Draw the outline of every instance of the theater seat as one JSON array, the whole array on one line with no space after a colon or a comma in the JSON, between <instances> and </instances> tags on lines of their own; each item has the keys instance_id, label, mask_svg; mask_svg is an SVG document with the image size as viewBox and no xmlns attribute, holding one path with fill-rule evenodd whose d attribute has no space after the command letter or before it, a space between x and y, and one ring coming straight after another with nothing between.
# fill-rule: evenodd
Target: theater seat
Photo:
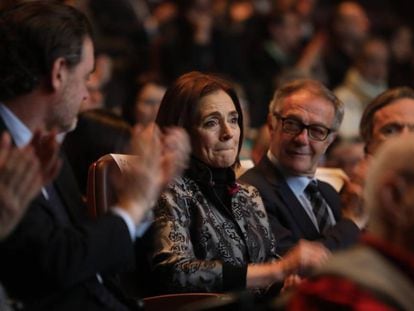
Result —
<instances>
[{"instance_id":1,"label":"theater seat","mask_svg":"<svg viewBox=\"0 0 414 311\"><path fill-rule=\"evenodd\" d=\"M140 161L137 156L121 154L107 154L91 164L88 171L87 192L87 202L89 215L94 218L106 213L110 207L118 201L114 189L114 183L118 181L123 170L133 161Z\"/></svg>"},{"instance_id":2,"label":"theater seat","mask_svg":"<svg viewBox=\"0 0 414 311\"><path fill-rule=\"evenodd\" d=\"M92 218L98 217L106 213L110 207L116 203L117 199L114 186L114 183L118 181L122 173L129 165L135 161L139 161L139 157L130 155L120 154L108 154L95 161L89 168L87 186L87 198L88 212ZM129 271L118 275L118 279L123 292L131 297L145 297L152 294L152 281L149 274L150 270L147 260L146 254L148 246L145 239L137 239L135 245L136 249L137 271ZM146 311L157 310L178 310L182 307L189 304L196 303L210 299L214 302L216 297L221 299L228 295L208 293L184 293L182 294L163 295L144 298L145 308Z\"/></svg>"}]
</instances>

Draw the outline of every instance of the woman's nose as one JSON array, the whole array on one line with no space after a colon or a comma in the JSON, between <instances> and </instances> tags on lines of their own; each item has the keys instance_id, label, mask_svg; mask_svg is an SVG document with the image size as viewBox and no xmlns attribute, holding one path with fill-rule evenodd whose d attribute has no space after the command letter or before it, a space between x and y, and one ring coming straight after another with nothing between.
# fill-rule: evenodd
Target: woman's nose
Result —
<instances>
[{"instance_id":1,"label":"woman's nose","mask_svg":"<svg viewBox=\"0 0 414 311\"><path fill-rule=\"evenodd\" d=\"M221 132L220 139L223 140L228 140L232 138L233 136L233 131L231 127L227 124L223 124L221 128Z\"/></svg>"}]
</instances>

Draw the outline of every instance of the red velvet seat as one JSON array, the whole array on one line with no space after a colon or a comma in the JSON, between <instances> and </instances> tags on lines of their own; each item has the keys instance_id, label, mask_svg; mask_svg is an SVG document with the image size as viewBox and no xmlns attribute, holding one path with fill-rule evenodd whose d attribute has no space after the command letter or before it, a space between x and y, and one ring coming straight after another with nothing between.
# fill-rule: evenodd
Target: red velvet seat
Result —
<instances>
[{"instance_id":1,"label":"red velvet seat","mask_svg":"<svg viewBox=\"0 0 414 311\"><path fill-rule=\"evenodd\" d=\"M122 154L107 154L89 166L87 188L87 199L88 211L91 217L96 217L107 212L110 206L114 205L117 201L117 197L114 188L114 183L118 181L121 175L123 169L127 167L131 161L139 161L139 157L135 156Z\"/></svg>"}]
</instances>

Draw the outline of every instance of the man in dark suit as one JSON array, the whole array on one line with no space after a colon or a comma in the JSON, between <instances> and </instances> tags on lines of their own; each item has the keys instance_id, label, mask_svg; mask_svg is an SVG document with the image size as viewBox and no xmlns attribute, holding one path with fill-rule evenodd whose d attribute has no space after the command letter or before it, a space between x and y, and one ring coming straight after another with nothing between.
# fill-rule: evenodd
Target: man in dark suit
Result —
<instances>
[{"instance_id":1,"label":"man in dark suit","mask_svg":"<svg viewBox=\"0 0 414 311\"><path fill-rule=\"evenodd\" d=\"M269 151L261 160L257 166L249 170L241 177L241 181L257 187L263 199L280 252L284 253L301 239L313 240L322 242L328 249L333 250L348 246L357 240L360 230L365 224L363 220L354 209L341 209L339 195L329 184L316 180L314 176L318 163L328 147L334 139L343 117L343 104L325 87L321 83L311 80L297 80L286 84L277 90L269 107L268 124L270 131L271 139Z\"/></svg>"},{"instance_id":2,"label":"man in dark suit","mask_svg":"<svg viewBox=\"0 0 414 311\"><path fill-rule=\"evenodd\" d=\"M25 215L12 233L0 243L0 279L12 299L22 303L24 310L130 310L137 307L120 293L106 278L134 264L133 245L137 227L163 187L182 167L175 164L186 162L189 147L188 138L181 130L173 129L162 136L155 130L155 137L134 130L135 143L131 144L141 157L141 165L131 167L119 181L119 202L107 215L95 220L89 220L79 191L70 168L63 158L61 170L56 180L43 188L42 193L32 201ZM81 102L88 97L86 81L94 65L93 46L89 24L83 15L72 7L48 1L35 1L23 3L0 13L0 107L0 132L8 131L17 147L25 147L36 130L47 132L53 129L64 132L74 127ZM44 149L37 152L50 152Z\"/></svg>"},{"instance_id":3,"label":"man in dark suit","mask_svg":"<svg viewBox=\"0 0 414 311\"><path fill-rule=\"evenodd\" d=\"M24 214L30 202L40 191L43 185L48 183L54 179L59 171L60 163L58 156L58 145L53 134L48 139L42 138L42 142L40 145L40 137L38 133L32 143L21 149L12 145L11 138L8 133L3 133L0 138L0 241L6 238L14 229ZM42 159L38 158L35 150L39 147L48 150L47 158ZM46 160L47 164L43 165Z\"/></svg>"}]
</instances>

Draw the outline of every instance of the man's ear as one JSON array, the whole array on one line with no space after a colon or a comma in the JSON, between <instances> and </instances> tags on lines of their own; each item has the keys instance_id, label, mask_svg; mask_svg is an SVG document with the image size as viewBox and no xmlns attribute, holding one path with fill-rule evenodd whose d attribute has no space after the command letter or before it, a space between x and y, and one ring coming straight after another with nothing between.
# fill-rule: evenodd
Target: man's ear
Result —
<instances>
[{"instance_id":1,"label":"man's ear","mask_svg":"<svg viewBox=\"0 0 414 311\"><path fill-rule=\"evenodd\" d=\"M336 133L338 132L333 132L335 133L331 133L327 138L327 139L324 152L325 153L328 148L336 138L338 134Z\"/></svg>"},{"instance_id":2,"label":"man's ear","mask_svg":"<svg viewBox=\"0 0 414 311\"><path fill-rule=\"evenodd\" d=\"M333 141L337 138L338 134L338 132L336 132L332 133L332 134L328 136L328 146L332 144Z\"/></svg>"},{"instance_id":3,"label":"man's ear","mask_svg":"<svg viewBox=\"0 0 414 311\"><path fill-rule=\"evenodd\" d=\"M274 118L270 112L267 117L267 126L271 134L274 130L276 125L275 122Z\"/></svg>"},{"instance_id":4,"label":"man's ear","mask_svg":"<svg viewBox=\"0 0 414 311\"><path fill-rule=\"evenodd\" d=\"M54 62L52 67L50 79L51 83L50 84L53 91L55 91L61 88L63 84L64 84L67 77L67 71L68 69L66 60L62 57L58 57Z\"/></svg>"}]
</instances>

